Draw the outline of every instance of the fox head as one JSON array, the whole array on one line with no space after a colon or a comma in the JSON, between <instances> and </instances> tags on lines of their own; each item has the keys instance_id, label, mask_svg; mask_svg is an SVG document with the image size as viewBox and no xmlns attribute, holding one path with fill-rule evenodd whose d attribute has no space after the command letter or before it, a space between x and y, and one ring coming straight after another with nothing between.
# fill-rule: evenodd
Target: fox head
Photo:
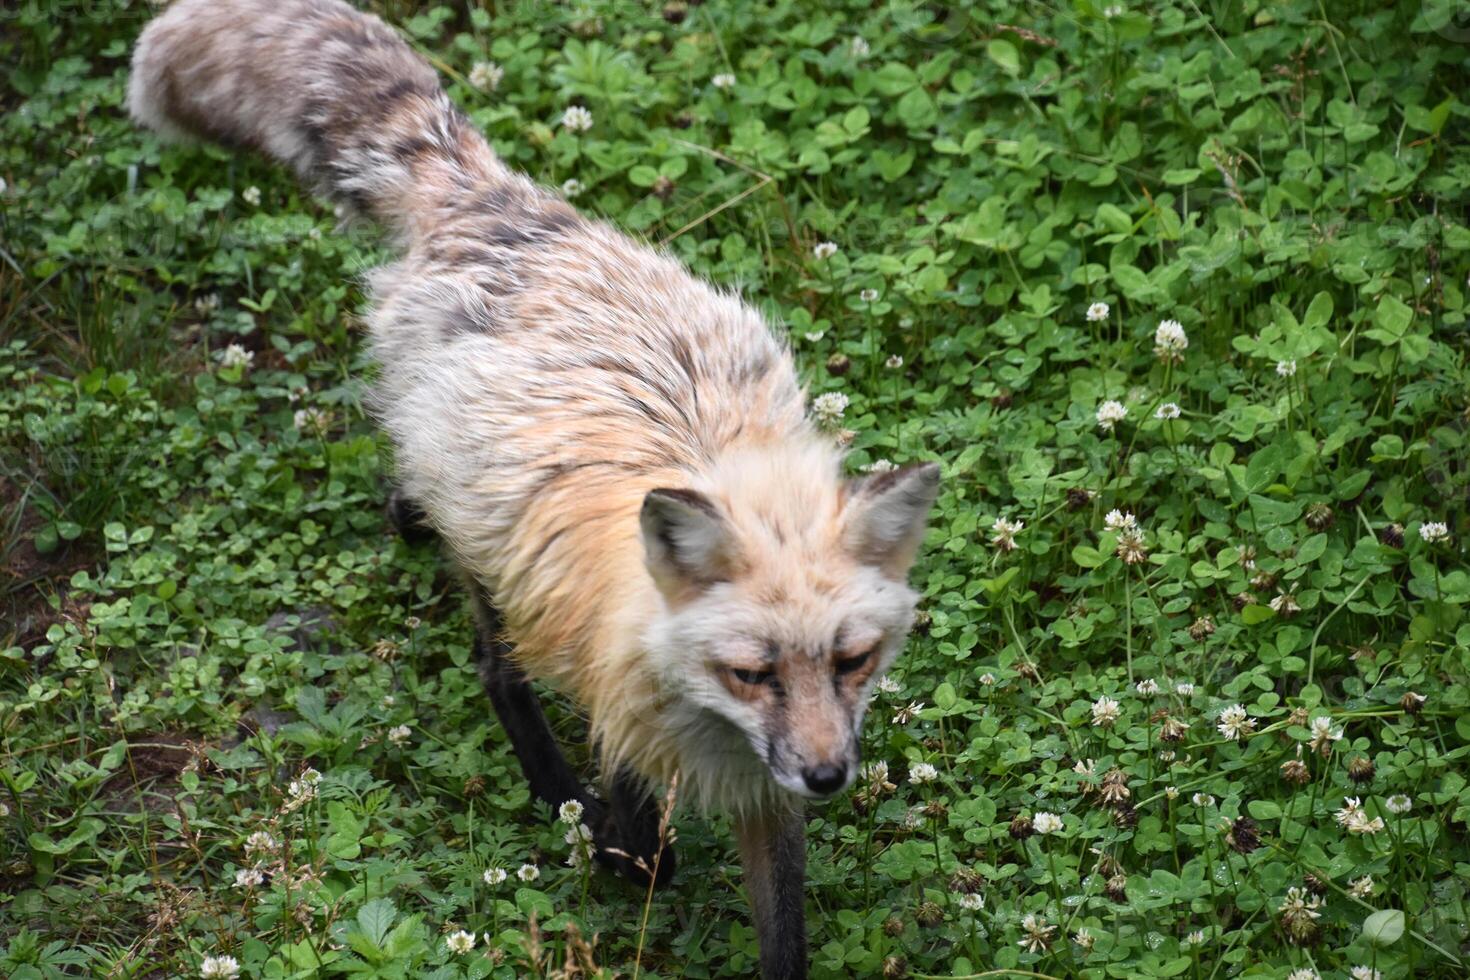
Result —
<instances>
[{"instance_id":1,"label":"fox head","mask_svg":"<svg viewBox=\"0 0 1470 980\"><path fill-rule=\"evenodd\" d=\"M847 788L858 770L861 726L872 688L904 646L917 596L905 582L939 486L939 465L929 463L844 482L825 459L765 453L727 460L697 488L656 489L647 494L640 513L646 564L664 601L644 642L655 667L670 723L687 726L687 739L700 739L699 759L721 751L734 769L765 771L780 788L808 798L824 798Z\"/></svg>"}]
</instances>

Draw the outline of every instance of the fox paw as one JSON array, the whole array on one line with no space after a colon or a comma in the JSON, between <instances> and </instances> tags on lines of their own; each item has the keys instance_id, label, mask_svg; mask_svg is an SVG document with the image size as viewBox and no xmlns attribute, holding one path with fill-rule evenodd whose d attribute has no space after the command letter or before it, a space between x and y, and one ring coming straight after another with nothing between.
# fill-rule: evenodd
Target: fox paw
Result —
<instances>
[{"instance_id":1,"label":"fox paw","mask_svg":"<svg viewBox=\"0 0 1470 980\"><path fill-rule=\"evenodd\" d=\"M671 882L676 868L676 857L673 847L658 840L657 822L647 825L641 819L636 827L626 828L617 822L615 814L610 807L597 824L590 824L598 862L640 886L664 887Z\"/></svg>"}]
</instances>

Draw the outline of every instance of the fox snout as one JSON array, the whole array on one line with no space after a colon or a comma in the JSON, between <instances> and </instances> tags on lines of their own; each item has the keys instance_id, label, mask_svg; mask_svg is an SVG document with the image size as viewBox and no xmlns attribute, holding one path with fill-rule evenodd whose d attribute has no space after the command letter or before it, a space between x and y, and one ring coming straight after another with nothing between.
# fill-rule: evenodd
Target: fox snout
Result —
<instances>
[{"instance_id":1,"label":"fox snout","mask_svg":"<svg viewBox=\"0 0 1470 980\"><path fill-rule=\"evenodd\" d=\"M853 768L845 760L838 762L830 762L802 768L802 780L812 795L819 797L829 796L843 789L850 782L849 775Z\"/></svg>"}]
</instances>

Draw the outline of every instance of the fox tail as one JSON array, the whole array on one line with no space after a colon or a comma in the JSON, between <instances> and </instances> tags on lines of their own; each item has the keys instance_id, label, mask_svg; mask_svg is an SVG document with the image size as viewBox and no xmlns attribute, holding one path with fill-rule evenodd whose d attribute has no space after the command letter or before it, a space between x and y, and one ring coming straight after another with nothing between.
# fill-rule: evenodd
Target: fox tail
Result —
<instances>
[{"instance_id":1,"label":"fox tail","mask_svg":"<svg viewBox=\"0 0 1470 980\"><path fill-rule=\"evenodd\" d=\"M207 139L233 148L257 150L286 164L316 190L373 216L401 237L412 241L433 222L435 210L466 189L501 183L509 174L484 139L442 91L434 70L396 33L376 17L357 12L341 0L179 0L146 27L134 52L128 95L129 112L140 123L166 136Z\"/></svg>"}]
</instances>

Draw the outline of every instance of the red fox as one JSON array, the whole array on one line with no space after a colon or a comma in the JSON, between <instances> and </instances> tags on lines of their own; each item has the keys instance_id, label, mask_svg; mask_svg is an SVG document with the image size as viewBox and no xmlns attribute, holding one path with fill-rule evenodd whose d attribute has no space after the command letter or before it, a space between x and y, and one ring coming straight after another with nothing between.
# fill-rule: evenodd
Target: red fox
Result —
<instances>
[{"instance_id":1,"label":"red fox","mask_svg":"<svg viewBox=\"0 0 1470 980\"><path fill-rule=\"evenodd\" d=\"M375 218L393 234L402 257L371 275L370 344L379 369L370 405L394 444L401 518L419 520L439 536L473 599L482 679L535 795L552 805L581 801L601 859L634 879L666 883L675 865L660 836L652 789L678 779L680 799L733 814L767 980L806 976L803 800L827 798L849 786L859 766L859 731L872 687L904 645L917 599L906 580L940 484L936 463L844 480L839 449L810 423L791 355L754 309L506 167L441 89L434 71L386 24L337 0L179 0L149 25L136 46L127 103L135 120L166 135L199 137L272 155L321 192ZM606 783L602 799L590 793L558 750L530 684L532 677L561 688L586 712Z\"/></svg>"}]
</instances>

